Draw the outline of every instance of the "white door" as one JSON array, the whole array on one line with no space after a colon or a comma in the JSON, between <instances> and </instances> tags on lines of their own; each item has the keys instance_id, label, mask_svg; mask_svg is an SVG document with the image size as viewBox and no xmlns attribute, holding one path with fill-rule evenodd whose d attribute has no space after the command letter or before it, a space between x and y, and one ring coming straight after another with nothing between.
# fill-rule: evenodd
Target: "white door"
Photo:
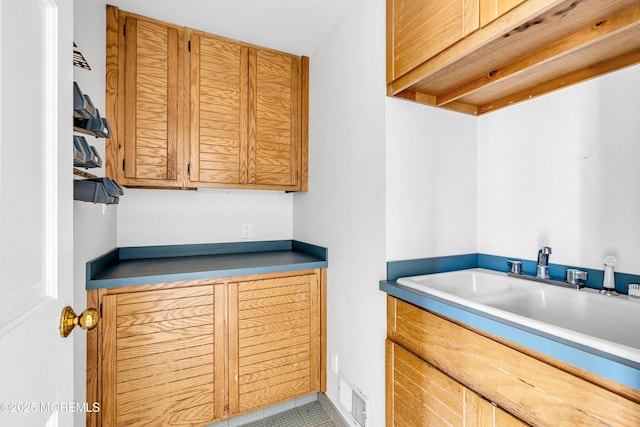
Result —
<instances>
[{"instance_id":1,"label":"white door","mask_svg":"<svg viewBox=\"0 0 640 427\"><path fill-rule=\"evenodd\" d=\"M59 334L59 319L62 308L73 303L72 244L73 193L72 186L72 92L73 0L0 0L0 426L72 426L73 412L79 408L73 404L73 335L65 340Z\"/></svg>"}]
</instances>

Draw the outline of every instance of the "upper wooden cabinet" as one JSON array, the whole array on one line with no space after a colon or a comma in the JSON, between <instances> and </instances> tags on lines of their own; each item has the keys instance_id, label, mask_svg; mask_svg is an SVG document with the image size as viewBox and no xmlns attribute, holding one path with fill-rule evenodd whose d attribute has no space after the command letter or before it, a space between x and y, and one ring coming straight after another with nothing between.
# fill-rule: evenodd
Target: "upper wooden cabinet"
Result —
<instances>
[{"instance_id":1,"label":"upper wooden cabinet","mask_svg":"<svg viewBox=\"0 0 640 427\"><path fill-rule=\"evenodd\" d=\"M177 188L203 187L267 189L307 191L308 58L262 48L124 12L112 6L107 6L107 107L116 119L112 125L113 136L107 147L107 174L127 186Z\"/></svg>"},{"instance_id":2,"label":"upper wooden cabinet","mask_svg":"<svg viewBox=\"0 0 640 427\"><path fill-rule=\"evenodd\" d=\"M453 2L449 0L388 0L387 4L389 9L387 13L389 38L387 49L388 59L387 63L390 80L394 80L398 78L479 28L479 13L478 0L465 0Z\"/></svg>"},{"instance_id":3,"label":"upper wooden cabinet","mask_svg":"<svg viewBox=\"0 0 640 427\"><path fill-rule=\"evenodd\" d=\"M640 62L640 0L465 0L459 3L443 0L387 0L387 95L477 115L491 111Z\"/></svg>"}]
</instances>

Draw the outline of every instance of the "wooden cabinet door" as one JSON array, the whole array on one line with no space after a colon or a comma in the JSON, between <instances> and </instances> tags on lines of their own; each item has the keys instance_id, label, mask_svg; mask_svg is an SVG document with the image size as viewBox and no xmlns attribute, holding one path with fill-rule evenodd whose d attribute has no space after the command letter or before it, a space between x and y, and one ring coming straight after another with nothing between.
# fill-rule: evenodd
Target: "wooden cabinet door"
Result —
<instances>
[{"instance_id":1,"label":"wooden cabinet door","mask_svg":"<svg viewBox=\"0 0 640 427\"><path fill-rule=\"evenodd\" d=\"M102 426L187 425L205 425L224 415L224 314L224 300L220 286L209 285L174 289L107 295L102 300L101 370L102 380Z\"/></svg>"},{"instance_id":2,"label":"wooden cabinet door","mask_svg":"<svg viewBox=\"0 0 640 427\"><path fill-rule=\"evenodd\" d=\"M478 0L463 0L459 1L441 0L387 0L387 82L389 83L426 61L479 28L479 9Z\"/></svg>"},{"instance_id":3,"label":"wooden cabinet door","mask_svg":"<svg viewBox=\"0 0 640 427\"><path fill-rule=\"evenodd\" d=\"M190 39L191 84L189 168L189 186L289 189L294 190L299 189L302 151L301 143L302 133L302 58L290 55L246 46L236 42L200 33L193 32Z\"/></svg>"},{"instance_id":4,"label":"wooden cabinet door","mask_svg":"<svg viewBox=\"0 0 640 427\"><path fill-rule=\"evenodd\" d=\"M526 0L480 0L480 26L483 27L504 14L513 8L524 2Z\"/></svg>"},{"instance_id":5,"label":"wooden cabinet door","mask_svg":"<svg viewBox=\"0 0 640 427\"><path fill-rule=\"evenodd\" d=\"M183 185L182 151L181 151L184 128L184 111L180 101L185 98L184 89L183 29L135 16L121 15L121 26L124 46L119 59L123 68L121 74L123 92L119 94L121 108L124 114L118 117L118 122L123 124L123 128L118 137L120 166L123 176L118 179L125 185L139 185L157 187L179 187Z\"/></svg>"},{"instance_id":6,"label":"wooden cabinet door","mask_svg":"<svg viewBox=\"0 0 640 427\"><path fill-rule=\"evenodd\" d=\"M459 383L398 345L387 340L386 348L387 408L387 426L463 426L464 422L464 387Z\"/></svg>"},{"instance_id":7,"label":"wooden cabinet door","mask_svg":"<svg viewBox=\"0 0 640 427\"><path fill-rule=\"evenodd\" d=\"M248 182L247 172L248 104L249 83L248 78L248 48L236 42L201 33L193 32L190 38L190 67L191 73L190 116L189 185L194 187L201 186L223 186L227 184L239 184Z\"/></svg>"},{"instance_id":8,"label":"wooden cabinet door","mask_svg":"<svg viewBox=\"0 0 640 427\"><path fill-rule=\"evenodd\" d=\"M523 427L527 424L498 407L417 356L391 341L386 341L386 398L387 426L395 427L420 425L441 426Z\"/></svg>"},{"instance_id":9,"label":"wooden cabinet door","mask_svg":"<svg viewBox=\"0 0 640 427\"><path fill-rule=\"evenodd\" d=\"M229 404L230 416L272 405L320 391L320 329L319 286L317 274L242 282L229 285Z\"/></svg>"},{"instance_id":10,"label":"wooden cabinet door","mask_svg":"<svg viewBox=\"0 0 640 427\"><path fill-rule=\"evenodd\" d=\"M264 49L251 49L249 58L250 88L249 133L248 182L265 187L272 186L285 189L289 185L293 191L300 180L299 174L301 161L301 133L302 121L301 113L302 103L301 94L302 58Z\"/></svg>"}]
</instances>

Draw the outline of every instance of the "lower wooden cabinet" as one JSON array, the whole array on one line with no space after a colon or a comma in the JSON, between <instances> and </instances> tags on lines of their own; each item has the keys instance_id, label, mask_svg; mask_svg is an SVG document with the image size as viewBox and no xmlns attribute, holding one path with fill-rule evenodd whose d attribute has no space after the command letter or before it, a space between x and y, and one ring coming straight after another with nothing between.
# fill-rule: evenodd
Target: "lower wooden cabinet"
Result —
<instances>
[{"instance_id":1,"label":"lower wooden cabinet","mask_svg":"<svg viewBox=\"0 0 640 427\"><path fill-rule=\"evenodd\" d=\"M388 295L387 303L387 426L455 425L476 426L517 426L521 425L550 426L598 425L635 427L640 425L640 394L638 390L610 380L479 330L467 326Z\"/></svg>"},{"instance_id":2,"label":"lower wooden cabinet","mask_svg":"<svg viewBox=\"0 0 640 427\"><path fill-rule=\"evenodd\" d=\"M179 425L204 426L220 420L324 390L325 360L324 269L228 278L208 281L170 283L91 291L89 300L101 306L102 314L98 329L90 332L88 342L87 401L100 402L101 412L87 415L87 426L142 426Z\"/></svg>"},{"instance_id":3,"label":"lower wooden cabinet","mask_svg":"<svg viewBox=\"0 0 640 427\"><path fill-rule=\"evenodd\" d=\"M527 424L519 420L509 413L494 405L471 390L395 343L387 339L386 346L387 368L387 426L460 426L511 427L526 426Z\"/></svg>"}]
</instances>

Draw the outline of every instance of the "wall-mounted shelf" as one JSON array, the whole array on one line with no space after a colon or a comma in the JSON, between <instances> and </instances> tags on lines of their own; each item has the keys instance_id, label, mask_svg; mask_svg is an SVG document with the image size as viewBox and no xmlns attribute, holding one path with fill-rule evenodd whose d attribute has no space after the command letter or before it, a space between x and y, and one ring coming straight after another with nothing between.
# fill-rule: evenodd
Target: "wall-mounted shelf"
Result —
<instances>
[{"instance_id":1,"label":"wall-mounted shelf","mask_svg":"<svg viewBox=\"0 0 640 427\"><path fill-rule=\"evenodd\" d=\"M74 135L74 163L73 174L86 179L74 179L74 200L96 203L117 204L124 193L121 186L109 178L96 176L90 173L78 169L78 167L87 168L101 168L103 163L102 159L94 146L89 145L84 136ZM101 138L109 138L112 134L107 120L101 117L99 111L93 104L89 96L83 93L78 84L74 82L74 131Z\"/></svg>"},{"instance_id":2,"label":"wall-mounted shelf","mask_svg":"<svg viewBox=\"0 0 640 427\"><path fill-rule=\"evenodd\" d=\"M74 200L97 203L112 204L119 204L119 197L123 195L124 193L121 187L114 181L106 177L98 178L79 180L74 180Z\"/></svg>"},{"instance_id":3,"label":"wall-mounted shelf","mask_svg":"<svg viewBox=\"0 0 640 427\"><path fill-rule=\"evenodd\" d=\"M73 46L73 65L77 67L85 69L90 71L91 69L87 61L84 57L82 53L74 41Z\"/></svg>"},{"instance_id":4,"label":"wall-mounted shelf","mask_svg":"<svg viewBox=\"0 0 640 427\"><path fill-rule=\"evenodd\" d=\"M90 173L86 172L74 167L73 169L73 173L74 175L89 179L95 179L99 178L97 176Z\"/></svg>"},{"instance_id":5,"label":"wall-mounted shelf","mask_svg":"<svg viewBox=\"0 0 640 427\"><path fill-rule=\"evenodd\" d=\"M102 167L102 159L94 146L89 145L84 137L80 136L74 136L74 167L95 168Z\"/></svg>"}]
</instances>

